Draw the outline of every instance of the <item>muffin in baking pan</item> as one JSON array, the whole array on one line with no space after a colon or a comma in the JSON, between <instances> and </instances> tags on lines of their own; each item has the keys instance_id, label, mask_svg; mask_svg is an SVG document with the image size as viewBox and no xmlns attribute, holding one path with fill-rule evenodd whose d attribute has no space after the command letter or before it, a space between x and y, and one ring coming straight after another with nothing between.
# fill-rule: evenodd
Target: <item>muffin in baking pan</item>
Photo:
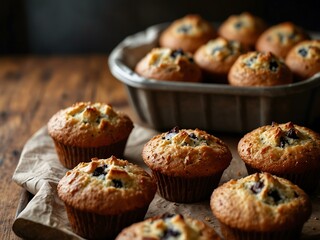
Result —
<instances>
[{"instance_id":1,"label":"muffin in baking pan","mask_svg":"<svg viewBox=\"0 0 320 240\"><path fill-rule=\"evenodd\" d=\"M214 83L228 83L227 77L230 69L233 64L241 54L243 54L249 50L242 44L238 41L232 40L227 40L223 38L219 37L211 40L204 45L197 49L194 55L194 59L195 61L203 71L204 75L203 77L204 81Z\"/></svg>"},{"instance_id":2,"label":"muffin in baking pan","mask_svg":"<svg viewBox=\"0 0 320 240\"><path fill-rule=\"evenodd\" d=\"M153 79L165 81L193 82L198 82L202 81L202 75L200 67L196 65L191 54L180 49L174 50L167 48L154 48L142 59L138 62L135 68L136 73L143 77Z\"/></svg>"},{"instance_id":3,"label":"muffin in baking pan","mask_svg":"<svg viewBox=\"0 0 320 240\"><path fill-rule=\"evenodd\" d=\"M263 52L253 51L241 55L232 66L228 74L228 80L230 85L235 86L273 86L287 84L292 83L293 79L292 72L284 62L277 56L270 52Z\"/></svg>"},{"instance_id":4,"label":"muffin in baking pan","mask_svg":"<svg viewBox=\"0 0 320 240\"><path fill-rule=\"evenodd\" d=\"M160 47L175 49L181 49L188 52L194 53L199 47L207 42L211 39L217 36L216 32L212 24L204 19L200 15L194 14L190 14L174 21L160 34L159 39L159 43Z\"/></svg>"},{"instance_id":5,"label":"muffin in baking pan","mask_svg":"<svg viewBox=\"0 0 320 240\"><path fill-rule=\"evenodd\" d=\"M298 26L291 22L284 22L270 27L261 34L256 43L256 50L261 51L267 52L271 52L281 58L285 59L288 53L293 46L300 42L304 40L310 39L310 37L304 29Z\"/></svg>"},{"instance_id":6,"label":"muffin in baking pan","mask_svg":"<svg viewBox=\"0 0 320 240\"><path fill-rule=\"evenodd\" d=\"M295 81L302 81L307 79L320 72L320 40L306 40L299 43L292 48L289 52L287 56L285 61L288 66L291 70L293 72Z\"/></svg>"},{"instance_id":7,"label":"muffin in baking pan","mask_svg":"<svg viewBox=\"0 0 320 240\"><path fill-rule=\"evenodd\" d=\"M228 17L225 21L221 23L220 27L218 29L218 35L226 39L240 42L249 49L253 50L256 42L258 38L261 34L267 27L267 25L265 21L259 17L252 14L248 12L244 12L237 15L232 15Z\"/></svg>"}]
</instances>

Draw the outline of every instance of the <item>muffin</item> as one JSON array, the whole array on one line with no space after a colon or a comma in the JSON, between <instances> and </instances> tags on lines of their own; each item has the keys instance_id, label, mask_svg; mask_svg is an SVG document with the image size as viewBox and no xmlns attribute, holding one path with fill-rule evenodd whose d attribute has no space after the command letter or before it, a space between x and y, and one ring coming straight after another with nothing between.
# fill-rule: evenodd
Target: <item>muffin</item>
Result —
<instances>
[{"instance_id":1,"label":"muffin","mask_svg":"<svg viewBox=\"0 0 320 240\"><path fill-rule=\"evenodd\" d=\"M213 189L217 186L224 171L230 164L232 157L230 150L222 140L202 130L196 129L180 129L176 127L169 131L156 135L145 144L142 151L142 157L147 166L151 169L154 176L157 182L159 194L164 198L173 202L189 203L204 200L209 197Z\"/></svg>"},{"instance_id":2,"label":"muffin","mask_svg":"<svg viewBox=\"0 0 320 240\"><path fill-rule=\"evenodd\" d=\"M159 80L168 81L191 82L201 82L202 78L200 66L196 65L191 54L180 49L178 50L174 50L167 48L154 48L143 58L138 62L135 68L135 72L144 77Z\"/></svg>"},{"instance_id":3,"label":"muffin","mask_svg":"<svg viewBox=\"0 0 320 240\"><path fill-rule=\"evenodd\" d=\"M268 27L264 20L247 12L244 12L238 15L232 15L223 22L220 26L218 30L218 34L222 37L226 39L231 40L238 41L248 48L253 50L256 42L261 33Z\"/></svg>"},{"instance_id":4,"label":"muffin","mask_svg":"<svg viewBox=\"0 0 320 240\"><path fill-rule=\"evenodd\" d=\"M230 69L233 64L240 55L246 52L245 48L240 42L236 41L229 41L220 37L213 40L210 40L207 44L203 45L195 52L194 57L195 61L202 70L204 74L204 78L209 82L222 83L228 83L227 76Z\"/></svg>"},{"instance_id":5,"label":"muffin","mask_svg":"<svg viewBox=\"0 0 320 240\"><path fill-rule=\"evenodd\" d=\"M306 193L296 185L285 179L274 176L268 173L258 173L236 180L233 179L215 189L211 197L210 205L213 213L220 223L221 232L225 239L240 240L271 240L276 239L287 240L298 239L301 233L304 223L309 219L312 209L311 202Z\"/></svg>"},{"instance_id":6,"label":"muffin","mask_svg":"<svg viewBox=\"0 0 320 240\"><path fill-rule=\"evenodd\" d=\"M256 50L260 51L269 52L269 51L273 53L279 57L285 59L287 54L293 46L302 41L310 38L309 36L302 28L297 26L291 22L285 22L272 26L263 32L258 39L256 43Z\"/></svg>"},{"instance_id":7,"label":"muffin","mask_svg":"<svg viewBox=\"0 0 320 240\"><path fill-rule=\"evenodd\" d=\"M292 83L293 79L291 70L287 67L285 63L276 56L270 52L261 52L253 51L241 55L232 66L228 74L228 81L230 85L237 86L272 86Z\"/></svg>"},{"instance_id":8,"label":"muffin","mask_svg":"<svg viewBox=\"0 0 320 240\"><path fill-rule=\"evenodd\" d=\"M60 180L57 189L59 198L64 202L68 217L73 231L80 236L91 239L114 238L123 228L128 226L135 222L143 220L150 203L153 199L156 192L156 185L152 177L145 171L141 168L124 160L111 156L110 158L104 159L93 158L91 162L82 163L78 164L75 168L67 172L65 176Z\"/></svg>"},{"instance_id":9,"label":"muffin","mask_svg":"<svg viewBox=\"0 0 320 240\"><path fill-rule=\"evenodd\" d=\"M307 40L302 42L301 42L294 46L289 52L287 56L285 61L288 66L294 74L294 80L299 81L305 80L311 77L320 71L320 40Z\"/></svg>"},{"instance_id":10,"label":"muffin","mask_svg":"<svg viewBox=\"0 0 320 240\"><path fill-rule=\"evenodd\" d=\"M113 109L110 105L102 103L80 102L65 109L59 111L51 117L48 123L48 132L54 142L58 157L62 165L69 169L75 167L78 163L90 161L92 157L105 158L115 155L122 158L127 140L133 128L133 124L130 118L126 115Z\"/></svg>"},{"instance_id":11,"label":"muffin","mask_svg":"<svg viewBox=\"0 0 320 240\"><path fill-rule=\"evenodd\" d=\"M185 15L183 18L178 19L173 22L160 34L159 39L159 43L160 47L175 49L182 49L185 51L193 53L202 45L209 41L211 39L216 37L216 33L214 29L212 24L205 20L200 16L196 14Z\"/></svg>"},{"instance_id":12,"label":"muffin","mask_svg":"<svg viewBox=\"0 0 320 240\"><path fill-rule=\"evenodd\" d=\"M318 184L320 176L320 138L319 134L308 128L288 122L280 124L275 123L257 128L242 137L238 144L238 152L247 167L249 174L256 172L267 172L288 179L309 193L314 191Z\"/></svg>"},{"instance_id":13,"label":"muffin","mask_svg":"<svg viewBox=\"0 0 320 240\"><path fill-rule=\"evenodd\" d=\"M126 228L117 236L116 240L145 240L149 239L155 240L170 239L211 240L219 240L221 239L213 229L201 221L190 217L186 217L180 214L163 214L163 215L150 218L138 223L136 223Z\"/></svg>"}]
</instances>

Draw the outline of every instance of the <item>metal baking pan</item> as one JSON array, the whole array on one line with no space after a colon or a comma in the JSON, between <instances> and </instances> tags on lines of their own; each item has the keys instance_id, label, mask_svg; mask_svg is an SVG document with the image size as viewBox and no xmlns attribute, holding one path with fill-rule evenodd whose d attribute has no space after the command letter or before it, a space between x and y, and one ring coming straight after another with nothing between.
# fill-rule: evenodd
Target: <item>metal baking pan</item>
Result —
<instances>
[{"instance_id":1,"label":"metal baking pan","mask_svg":"<svg viewBox=\"0 0 320 240\"><path fill-rule=\"evenodd\" d=\"M142 32L129 36L116 46L109 56L109 66L112 74L126 86L130 104L133 108L142 122L157 130L167 130L175 126L183 128L199 128L205 130L232 133L244 133L263 125L269 124L273 121L280 123L289 121L312 128L318 132L320 125L320 73L305 81L286 85L267 87L236 87L225 84L169 82L143 78L133 71L135 64L154 47L158 46L158 35L167 24L159 24L151 27Z\"/></svg>"}]
</instances>

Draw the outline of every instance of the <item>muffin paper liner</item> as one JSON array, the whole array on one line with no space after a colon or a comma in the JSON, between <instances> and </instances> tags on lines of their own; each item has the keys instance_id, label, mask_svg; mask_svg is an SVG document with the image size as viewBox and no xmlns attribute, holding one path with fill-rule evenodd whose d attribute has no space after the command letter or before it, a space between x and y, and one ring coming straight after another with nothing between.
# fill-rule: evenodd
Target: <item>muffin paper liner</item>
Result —
<instances>
[{"instance_id":1,"label":"muffin paper liner","mask_svg":"<svg viewBox=\"0 0 320 240\"><path fill-rule=\"evenodd\" d=\"M281 231L266 232L246 231L245 231L230 227L220 222L220 225L222 234L226 240L289 240L300 239L301 232L302 230L302 226L297 226L293 228Z\"/></svg>"},{"instance_id":2,"label":"muffin paper liner","mask_svg":"<svg viewBox=\"0 0 320 240\"><path fill-rule=\"evenodd\" d=\"M209 198L213 191L218 185L222 175L223 171L211 176L202 177L188 178L173 176L169 176L162 173L158 171L152 171L155 178L157 182L158 187L158 191L161 196L167 200L174 202L183 203L189 203L201 201Z\"/></svg>"},{"instance_id":3,"label":"muffin paper liner","mask_svg":"<svg viewBox=\"0 0 320 240\"><path fill-rule=\"evenodd\" d=\"M281 174L270 172L268 172L279 177L284 178L299 186L302 189L309 194L314 192L317 188L319 183L320 177L320 171L319 169L315 169L313 170L309 170L302 173L293 173ZM261 172L259 169L256 169L246 164L245 165L246 167L249 175L254 173Z\"/></svg>"},{"instance_id":4,"label":"muffin paper liner","mask_svg":"<svg viewBox=\"0 0 320 240\"><path fill-rule=\"evenodd\" d=\"M78 165L81 162L90 162L92 158L96 157L99 158L107 158L113 155L119 158L122 158L127 141L128 138L120 141L113 144L108 145L99 147L88 147L90 148L72 146L66 145L54 140L55 147L60 161L63 166L69 169L71 169Z\"/></svg>"},{"instance_id":5,"label":"muffin paper liner","mask_svg":"<svg viewBox=\"0 0 320 240\"><path fill-rule=\"evenodd\" d=\"M136 222L142 221L148 209L148 206L143 208L133 210L115 215L102 215L94 213L82 211L74 208L66 204L65 206L70 223L71 227L75 233L83 237L90 239L114 239L122 229Z\"/></svg>"}]
</instances>

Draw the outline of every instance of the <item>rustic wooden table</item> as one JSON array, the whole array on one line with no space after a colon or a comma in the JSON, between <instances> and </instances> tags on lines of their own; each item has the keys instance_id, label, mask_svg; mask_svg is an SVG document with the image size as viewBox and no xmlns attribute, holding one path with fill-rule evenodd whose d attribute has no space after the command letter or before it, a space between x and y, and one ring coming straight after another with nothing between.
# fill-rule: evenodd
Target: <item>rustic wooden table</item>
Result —
<instances>
[{"instance_id":1,"label":"rustic wooden table","mask_svg":"<svg viewBox=\"0 0 320 240\"><path fill-rule=\"evenodd\" d=\"M12 181L12 175L18 163L21 152L26 141L38 130L47 123L50 117L60 109L67 107L78 101L99 101L109 103L117 109L127 113L136 124L140 122L128 103L127 96L123 85L112 76L109 70L106 55L92 55L88 56L59 56L43 57L39 56L5 57L0 57L0 195L0 239L20 239L11 231L18 205L23 205L20 201L25 198L25 191ZM320 207L319 202L320 196L316 195L313 199L316 204L310 222L306 227L311 236L306 235L303 239L319 239L319 219ZM231 137L231 150L235 152L236 141Z\"/></svg>"},{"instance_id":2,"label":"rustic wooden table","mask_svg":"<svg viewBox=\"0 0 320 240\"><path fill-rule=\"evenodd\" d=\"M110 104L119 110L124 111L135 121L135 118L128 104L125 91L121 83L113 78L108 69L107 59L107 55L92 55L88 56L42 57L39 56L15 57L0 57L0 64L0 182L0 239L19 239L12 230L12 226L17 208L23 192L22 188L16 185L11 179L19 159L21 152L26 141L40 128L45 125L51 116L60 109L69 106L77 101L102 101Z\"/></svg>"}]
</instances>

